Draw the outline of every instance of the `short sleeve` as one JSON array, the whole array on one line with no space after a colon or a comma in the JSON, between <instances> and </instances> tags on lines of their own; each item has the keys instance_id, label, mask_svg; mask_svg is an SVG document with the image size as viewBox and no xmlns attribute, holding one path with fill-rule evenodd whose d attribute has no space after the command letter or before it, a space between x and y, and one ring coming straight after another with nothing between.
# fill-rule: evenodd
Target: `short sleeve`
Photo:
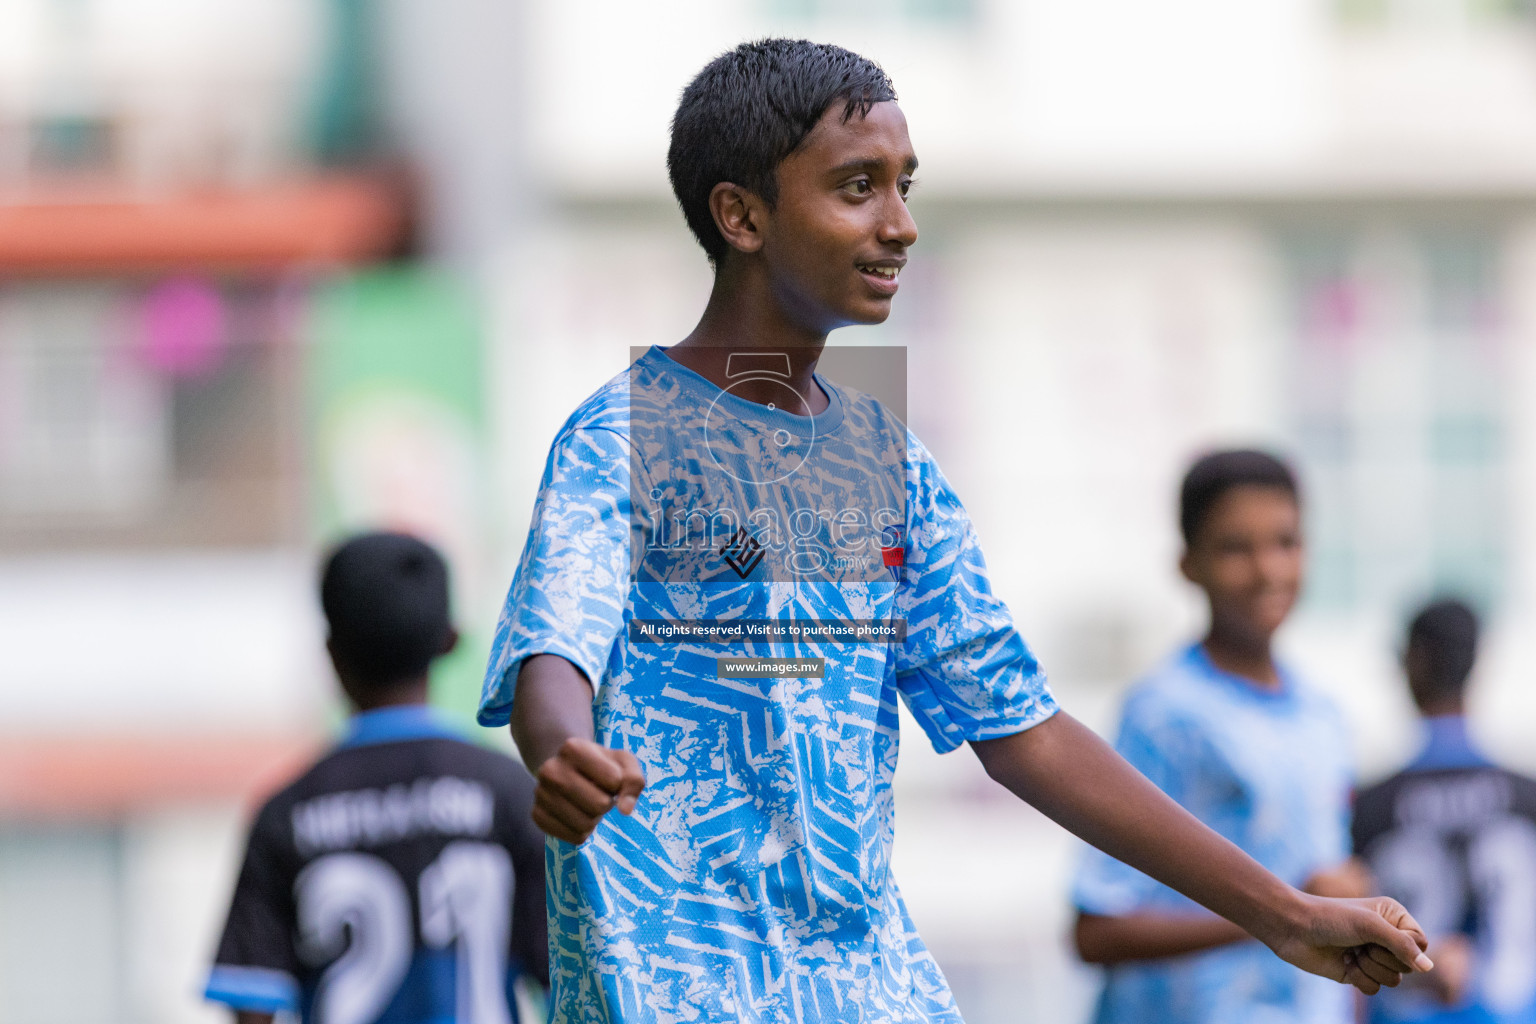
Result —
<instances>
[{"instance_id":1,"label":"short sleeve","mask_svg":"<svg viewBox=\"0 0 1536 1024\"><path fill-rule=\"evenodd\" d=\"M1073 902L1078 909L1089 914L1119 916L1141 909L1152 903L1196 906L1193 902L1132 867L1093 847L1086 847L1073 886ZM1126 703L1115 746L1121 756L1162 791L1182 803L1181 773L1178 767L1181 757L1177 749L1188 746L1177 735L1183 730L1170 724L1157 712L1151 695L1132 695Z\"/></svg>"},{"instance_id":2,"label":"short sleeve","mask_svg":"<svg viewBox=\"0 0 1536 1024\"><path fill-rule=\"evenodd\" d=\"M946 752L966 742L1016 734L1050 717L1058 709L1041 668L1015 627L1006 606L994 595L976 535L968 515L929 454L915 439L908 439L908 532L902 577L895 600L896 617L906 620L906 638L897 653L897 686L904 701L937 750Z\"/></svg>"},{"instance_id":3,"label":"short sleeve","mask_svg":"<svg viewBox=\"0 0 1536 1024\"><path fill-rule=\"evenodd\" d=\"M270 1013L282 1011L297 1012L300 1004L297 960L293 942L294 916L292 897L292 869L284 867L275 828L264 811L253 827L213 966L205 988L205 998L241 1010Z\"/></svg>"},{"instance_id":4,"label":"short sleeve","mask_svg":"<svg viewBox=\"0 0 1536 1024\"><path fill-rule=\"evenodd\" d=\"M629 536L631 528L630 449L621 434L605 427L568 430L553 446L541 484L530 532L496 629L477 716L482 726L507 725L521 661L536 654L556 654L574 663L596 688L622 625L629 575Z\"/></svg>"}]
</instances>

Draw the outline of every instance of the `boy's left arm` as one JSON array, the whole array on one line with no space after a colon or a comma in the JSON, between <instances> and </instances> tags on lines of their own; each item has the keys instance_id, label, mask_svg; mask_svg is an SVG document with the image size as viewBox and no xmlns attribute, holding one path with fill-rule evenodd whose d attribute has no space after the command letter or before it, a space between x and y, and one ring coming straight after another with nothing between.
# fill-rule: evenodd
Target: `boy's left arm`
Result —
<instances>
[{"instance_id":1,"label":"boy's left arm","mask_svg":"<svg viewBox=\"0 0 1536 1024\"><path fill-rule=\"evenodd\" d=\"M1331 899L1304 894L1285 884L1233 844L1213 832L1148 781L1094 733L1061 711L1040 724L1010 736L971 742L988 775L1079 837L1237 924L1293 965L1374 994L1381 985L1396 986L1403 974L1431 969L1424 933L1409 914L1391 898Z\"/></svg>"}]
</instances>

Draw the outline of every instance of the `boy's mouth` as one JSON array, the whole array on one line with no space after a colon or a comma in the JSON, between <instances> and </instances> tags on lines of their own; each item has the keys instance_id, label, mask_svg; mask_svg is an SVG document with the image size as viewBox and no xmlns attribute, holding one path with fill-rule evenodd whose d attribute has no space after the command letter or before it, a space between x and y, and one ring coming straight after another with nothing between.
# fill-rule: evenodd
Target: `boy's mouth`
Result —
<instances>
[{"instance_id":1,"label":"boy's mouth","mask_svg":"<svg viewBox=\"0 0 1536 1024\"><path fill-rule=\"evenodd\" d=\"M898 286L898 279L903 263L882 261L875 263L861 263L856 265L858 270L875 289L884 294L894 294Z\"/></svg>"}]
</instances>

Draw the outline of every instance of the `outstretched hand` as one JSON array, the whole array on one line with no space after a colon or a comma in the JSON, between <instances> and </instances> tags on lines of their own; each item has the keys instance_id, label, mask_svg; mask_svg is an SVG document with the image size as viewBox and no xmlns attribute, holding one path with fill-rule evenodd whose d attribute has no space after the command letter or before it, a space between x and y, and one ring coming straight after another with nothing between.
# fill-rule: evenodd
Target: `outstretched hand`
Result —
<instances>
[{"instance_id":1,"label":"outstretched hand","mask_svg":"<svg viewBox=\"0 0 1536 1024\"><path fill-rule=\"evenodd\" d=\"M1182 893L1266 943L1279 957L1306 971L1356 986L1368 995L1398 983L1404 974L1431 970L1425 933L1401 905L1389 898L1329 898L1302 893L1283 882L1226 839L1210 830L1133 768L1096 735L1061 711L1042 723L1015 735L972 743L990 776L1092 845Z\"/></svg>"},{"instance_id":2,"label":"outstretched hand","mask_svg":"<svg viewBox=\"0 0 1536 1024\"><path fill-rule=\"evenodd\" d=\"M625 815L632 814L646 782L639 761L629 751L605 747L589 740L569 738L537 770L533 821L546 834L573 844L580 844L592 833L603 816L615 807Z\"/></svg>"},{"instance_id":3,"label":"outstretched hand","mask_svg":"<svg viewBox=\"0 0 1536 1024\"><path fill-rule=\"evenodd\" d=\"M1303 970L1355 986L1367 995L1375 994L1382 986L1395 987L1405 974L1429 971L1434 965L1424 951L1429 943L1421 927L1401 905L1387 897L1344 899L1304 896L1309 913L1302 927L1271 946L1278 956Z\"/></svg>"}]
</instances>

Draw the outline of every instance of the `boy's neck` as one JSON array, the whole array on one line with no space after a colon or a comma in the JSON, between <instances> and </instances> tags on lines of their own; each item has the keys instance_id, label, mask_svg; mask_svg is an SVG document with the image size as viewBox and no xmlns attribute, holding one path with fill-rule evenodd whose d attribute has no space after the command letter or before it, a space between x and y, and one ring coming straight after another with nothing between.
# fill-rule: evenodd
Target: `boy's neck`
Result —
<instances>
[{"instance_id":1,"label":"boy's neck","mask_svg":"<svg viewBox=\"0 0 1536 1024\"><path fill-rule=\"evenodd\" d=\"M1278 690L1281 685L1280 675L1272 657L1270 638L1238 637L1213 628L1202 642L1202 647L1212 664L1225 673L1241 677L1264 689Z\"/></svg>"},{"instance_id":2,"label":"boy's neck","mask_svg":"<svg viewBox=\"0 0 1536 1024\"><path fill-rule=\"evenodd\" d=\"M1418 704L1419 713L1422 718L1460 717L1465 717L1466 711L1464 699L1447 697L1435 700L1425 701Z\"/></svg>"},{"instance_id":3,"label":"boy's neck","mask_svg":"<svg viewBox=\"0 0 1536 1024\"><path fill-rule=\"evenodd\" d=\"M414 706L424 706L428 705L429 682L426 676L402 681L376 691L366 690L356 687L344 686L355 713L363 713L391 708Z\"/></svg>"},{"instance_id":4,"label":"boy's neck","mask_svg":"<svg viewBox=\"0 0 1536 1024\"><path fill-rule=\"evenodd\" d=\"M800 415L818 415L828 407L829 400L814 380L814 370L825 344L827 332L799 324L788 313L763 274L754 272L755 268L743 268L729 258L717 270L710 298L698 324L687 337L667 351L671 358L723 389L729 387L736 396L763 404L782 399L783 389L771 379L732 380L731 355L741 353L782 353L788 360L788 384L806 401L808 408L784 410Z\"/></svg>"}]
</instances>

